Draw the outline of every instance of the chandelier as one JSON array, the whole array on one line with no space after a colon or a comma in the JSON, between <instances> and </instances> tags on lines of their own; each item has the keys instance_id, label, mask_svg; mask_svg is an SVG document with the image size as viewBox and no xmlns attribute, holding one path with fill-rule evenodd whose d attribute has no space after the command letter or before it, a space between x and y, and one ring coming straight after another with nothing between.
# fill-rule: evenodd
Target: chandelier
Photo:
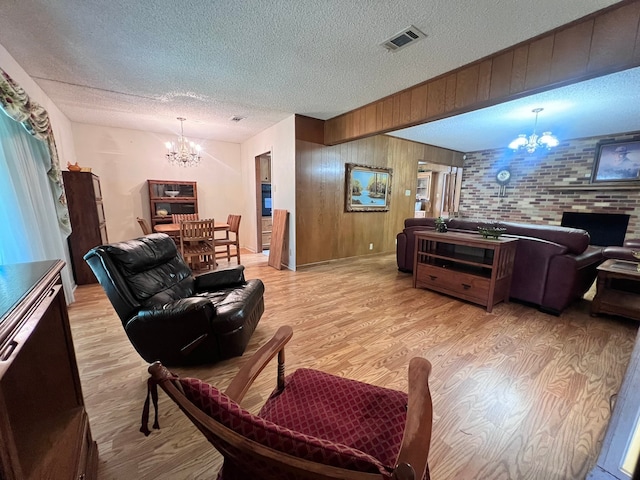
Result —
<instances>
[{"instance_id":1,"label":"chandelier","mask_svg":"<svg viewBox=\"0 0 640 480\"><path fill-rule=\"evenodd\" d=\"M530 135L521 134L509 144L509 148L517 151L520 150L525 150L530 153L534 153L537 148L543 147L547 149L558 146L560 142L550 131L544 132L541 137L537 135L536 130L538 119L538 115L544 108L536 108L531 111L536 114L533 133Z\"/></svg>"},{"instance_id":2,"label":"chandelier","mask_svg":"<svg viewBox=\"0 0 640 480\"><path fill-rule=\"evenodd\" d=\"M182 117L177 117L181 124L181 131L179 136L177 142L167 142L165 143L167 150L166 156L170 164L187 167L188 166L197 166L200 162L201 157L200 156L201 147L193 142L189 142L184 136L183 131L183 123L186 119Z\"/></svg>"}]
</instances>

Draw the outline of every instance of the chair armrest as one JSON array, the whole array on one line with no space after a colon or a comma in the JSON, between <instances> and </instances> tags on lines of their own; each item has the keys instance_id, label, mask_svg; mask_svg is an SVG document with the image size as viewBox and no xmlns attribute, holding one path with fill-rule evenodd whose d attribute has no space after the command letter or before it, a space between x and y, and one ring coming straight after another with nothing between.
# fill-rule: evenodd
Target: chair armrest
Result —
<instances>
[{"instance_id":1,"label":"chair armrest","mask_svg":"<svg viewBox=\"0 0 640 480\"><path fill-rule=\"evenodd\" d=\"M165 363L187 356L196 348L212 333L211 322L216 316L216 308L206 297L188 297L153 309L141 310L125 324L125 330L132 344L145 360L150 362L160 359Z\"/></svg>"},{"instance_id":2,"label":"chair armrest","mask_svg":"<svg viewBox=\"0 0 640 480\"><path fill-rule=\"evenodd\" d=\"M257 351L255 352L249 360L239 371L234 378L225 392L226 395L237 403L240 403L249 388L253 382L273 357L278 353L278 388L283 388L284 368L284 347L292 337L293 332L291 326L281 326L271 339Z\"/></svg>"},{"instance_id":3,"label":"chair armrest","mask_svg":"<svg viewBox=\"0 0 640 480\"><path fill-rule=\"evenodd\" d=\"M432 421L433 417L432 402L428 382L428 378L431 371L431 364L425 358L415 357L410 360L408 376L408 405L406 425L400 451L398 456L397 465L394 477L398 479L409 478L407 465L413 468L415 480L422 479L426 469L432 430Z\"/></svg>"},{"instance_id":4,"label":"chair armrest","mask_svg":"<svg viewBox=\"0 0 640 480\"><path fill-rule=\"evenodd\" d=\"M636 249L640 249L640 239L632 238L634 239L629 239L625 240L623 246Z\"/></svg>"},{"instance_id":5,"label":"chair armrest","mask_svg":"<svg viewBox=\"0 0 640 480\"><path fill-rule=\"evenodd\" d=\"M208 298L195 296L183 298L154 308L139 311L136 316L131 319L127 322L127 326L133 321L144 323L153 323L154 327L163 322L169 324L177 324L180 328L184 328L185 323L189 318L193 318L195 312L204 310L207 318L213 318L216 314L216 307Z\"/></svg>"},{"instance_id":6,"label":"chair armrest","mask_svg":"<svg viewBox=\"0 0 640 480\"><path fill-rule=\"evenodd\" d=\"M197 292L208 291L213 291L245 283L244 270L244 265L239 265L232 268L214 271L205 273L196 277L194 287Z\"/></svg>"}]
</instances>

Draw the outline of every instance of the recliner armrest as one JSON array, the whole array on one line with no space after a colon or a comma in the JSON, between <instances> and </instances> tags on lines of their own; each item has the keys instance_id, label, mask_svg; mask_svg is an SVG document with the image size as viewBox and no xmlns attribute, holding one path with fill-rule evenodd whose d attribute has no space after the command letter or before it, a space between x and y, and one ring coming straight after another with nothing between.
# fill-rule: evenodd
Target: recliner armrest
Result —
<instances>
[{"instance_id":1,"label":"recliner armrest","mask_svg":"<svg viewBox=\"0 0 640 480\"><path fill-rule=\"evenodd\" d=\"M153 308L140 310L137 315L128 321L125 328L134 320L146 323L154 323L165 321L180 323L185 321L186 318L190 318L198 311L204 311L208 319L214 317L216 313L216 307L210 300L205 297L199 297L195 296L180 299L170 303Z\"/></svg>"},{"instance_id":2,"label":"recliner armrest","mask_svg":"<svg viewBox=\"0 0 640 480\"><path fill-rule=\"evenodd\" d=\"M125 330L131 342L140 355L148 362L152 362L161 358L167 363L181 364L186 356L201 343L208 336L213 334L212 327L212 321L216 316L216 308L209 299L202 297L189 297L154 308L140 310L137 314L126 323Z\"/></svg>"},{"instance_id":3,"label":"recliner armrest","mask_svg":"<svg viewBox=\"0 0 640 480\"><path fill-rule=\"evenodd\" d=\"M196 277L194 287L196 292L209 291L213 291L234 286L243 284L245 283L244 270L244 265L239 265L232 268L221 270L217 270L205 273Z\"/></svg>"}]
</instances>

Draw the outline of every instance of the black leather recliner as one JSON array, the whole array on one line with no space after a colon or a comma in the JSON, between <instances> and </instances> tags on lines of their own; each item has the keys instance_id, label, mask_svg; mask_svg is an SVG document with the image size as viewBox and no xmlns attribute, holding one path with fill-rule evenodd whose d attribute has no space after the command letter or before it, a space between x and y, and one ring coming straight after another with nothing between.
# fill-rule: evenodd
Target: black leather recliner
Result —
<instances>
[{"instance_id":1,"label":"black leather recliner","mask_svg":"<svg viewBox=\"0 0 640 480\"><path fill-rule=\"evenodd\" d=\"M260 279L244 280L244 266L209 272L195 277L179 253L173 240L165 234L152 234L140 238L93 248L84 257L102 286L121 320L130 341L144 360L151 363L157 360L168 365L191 365L209 363L243 354L264 310L264 284Z\"/></svg>"}]
</instances>

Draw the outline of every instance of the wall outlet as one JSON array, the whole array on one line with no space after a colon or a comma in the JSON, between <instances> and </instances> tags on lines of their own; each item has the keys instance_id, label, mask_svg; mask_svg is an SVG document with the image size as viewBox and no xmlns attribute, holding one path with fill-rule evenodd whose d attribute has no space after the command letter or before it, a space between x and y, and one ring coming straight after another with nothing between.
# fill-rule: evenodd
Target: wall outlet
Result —
<instances>
[{"instance_id":1,"label":"wall outlet","mask_svg":"<svg viewBox=\"0 0 640 480\"><path fill-rule=\"evenodd\" d=\"M373 243L370 243L369 246L369 250L373 250Z\"/></svg>"},{"instance_id":2,"label":"wall outlet","mask_svg":"<svg viewBox=\"0 0 640 480\"><path fill-rule=\"evenodd\" d=\"M405 196L407 196L407 197L411 195L411 190L405 190Z\"/></svg>"}]
</instances>

